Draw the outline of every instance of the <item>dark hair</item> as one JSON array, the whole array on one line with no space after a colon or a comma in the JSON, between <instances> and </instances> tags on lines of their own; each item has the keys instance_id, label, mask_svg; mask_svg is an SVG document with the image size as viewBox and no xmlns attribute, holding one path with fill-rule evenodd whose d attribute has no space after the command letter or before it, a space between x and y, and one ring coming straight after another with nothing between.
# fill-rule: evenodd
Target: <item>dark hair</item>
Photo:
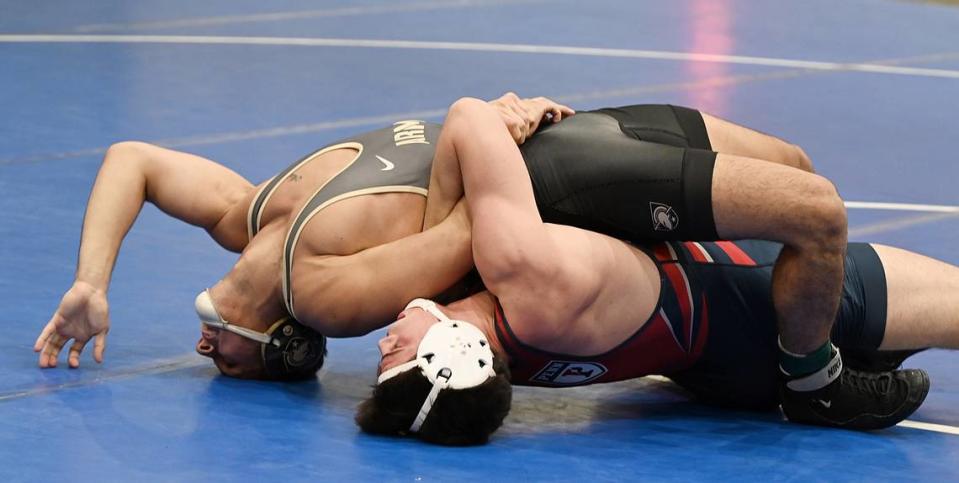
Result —
<instances>
[{"instance_id":1,"label":"dark hair","mask_svg":"<svg viewBox=\"0 0 959 483\"><path fill-rule=\"evenodd\" d=\"M496 376L477 387L466 389L446 389L442 390L420 429L415 436L427 442L445 445L474 445L486 443L493 432L500 427L510 408L512 391L508 369L502 357L494 356L493 366ZM431 389L432 385L419 369L415 368L404 372L374 387L372 396L361 403L358 408L355 420L362 430L369 433L399 436L406 435Z\"/></svg>"}]
</instances>

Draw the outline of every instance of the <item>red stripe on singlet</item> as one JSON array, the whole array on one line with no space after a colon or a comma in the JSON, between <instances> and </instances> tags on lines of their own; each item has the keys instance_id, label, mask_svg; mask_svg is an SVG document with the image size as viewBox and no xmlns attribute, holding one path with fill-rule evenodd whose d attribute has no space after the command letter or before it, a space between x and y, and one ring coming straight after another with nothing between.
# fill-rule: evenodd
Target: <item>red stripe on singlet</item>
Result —
<instances>
[{"instance_id":1,"label":"red stripe on singlet","mask_svg":"<svg viewBox=\"0 0 959 483\"><path fill-rule=\"evenodd\" d=\"M736 265L756 266L757 264L750 256L733 242L725 241L718 241L714 244L722 249L731 259Z\"/></svg>"},{"instance_id":2,"label":"red stripe on singlet","mask_svg":"<svg viewBox=\"0 0 959 483\"><path fill-rule=\"evenodd\" d=\"M674 260L666 243L660 243L653 246L653 253L657 260L661 262Z\"/></svg>"},{"instance_id":3,"label":"red stripe on singlet","mask_svg":"<svg viewBox=\"0 0 959 483\"><path fill-rule=\"evenodd\" d=\"M684 244L692 256L695 261L700 262L709 262L709 261L704 254L701 247L692 242L684 242Z\"/></svg>"}]
</instances>

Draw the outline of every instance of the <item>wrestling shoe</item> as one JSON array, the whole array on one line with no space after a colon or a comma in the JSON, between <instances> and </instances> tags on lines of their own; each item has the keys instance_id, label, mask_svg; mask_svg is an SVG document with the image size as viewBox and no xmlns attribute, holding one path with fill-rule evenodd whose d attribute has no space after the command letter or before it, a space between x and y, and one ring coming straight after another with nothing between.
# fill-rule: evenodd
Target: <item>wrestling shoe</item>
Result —
<instances>
[{"instance_id":1,"label":"wrestling shoe","mask_svg":"<svg viewBox=\"0 0 959 483\"><path fill-rule=\"evenodd\" d=\"M837 351L828 365L817 373L799 378L787 380L781 387L782 410L790 421L800 423L860 430L872 430L885 428L895 425L909 416L921 405L928 393L930 384L928 376L923 370L915 369L875 372L868 372L843 367L842 360ZM807 390L812 387L821 387L814 390Z\"/></svg>"}]
</instances>

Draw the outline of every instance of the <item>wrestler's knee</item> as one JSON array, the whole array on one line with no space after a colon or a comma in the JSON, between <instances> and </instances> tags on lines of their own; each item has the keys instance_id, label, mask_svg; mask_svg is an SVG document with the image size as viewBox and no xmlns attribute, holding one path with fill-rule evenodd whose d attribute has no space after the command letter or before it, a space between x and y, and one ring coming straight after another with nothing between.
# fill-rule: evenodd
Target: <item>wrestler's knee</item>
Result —
<instances>
[{"instance_id":1,"label":"wrestler's knee","mask_svg":"<svg viewBox=\"0 0 959 483\"><path fill-rule=\"evenodd\" d=\"M790 144L792 149L796 167L806 172L815 173L815 170L812 161L806 152L799 146L794 144Z\"/></svg>"},{"instance_id":2,"label":"wrestler's knee","mask_svg":"<svg viewBox=\"0 0 959 483\"><path fill-rule=\"evenodd\" d=\"M132 160L140 159L152 146L149 144L139 141L128 141L116 142L110 146L106 152L104 158L104 163L110 162L111 160L128 162Z\"/></svg>"},{"instance_id":3,"label":"wrestler's knee","mask_svg":"<svg viewBox=\"0 0 959 483\"><path fill-rule=\"evenodd\" d=\"M847 228L847 216L844 204L835 186L829 180L817 175L808 175L802 184L800 198L794 211L797 220L794 243L799 248L807 248L826 253L842 253L846 244Z\"/></svg>"}]
</instances>

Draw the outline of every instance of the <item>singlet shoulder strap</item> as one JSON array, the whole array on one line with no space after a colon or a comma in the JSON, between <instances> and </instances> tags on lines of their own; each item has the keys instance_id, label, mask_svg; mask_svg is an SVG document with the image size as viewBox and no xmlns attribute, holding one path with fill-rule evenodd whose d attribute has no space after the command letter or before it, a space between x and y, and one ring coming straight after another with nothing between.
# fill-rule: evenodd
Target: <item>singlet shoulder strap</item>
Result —
<instances>
[{"instance_id":1,"label":"singlet shoulder strap","mask_svg":"<svg viewBox=\"0 0 959 483\"><path fill-rule=\"evenodd\" d=\"M292 267L293 253L296 247L303 229L309 220L327 206L348 196L352 193L347 193L330 199L318 206L312 206L323 190L341 174L356 162L362 154L364 145L357 143L345 143L343 147L351 147L359 151L355 157L350 162L331 177L314 192L310 199L297 214L285 238L282 261L283 270L282 279L282 290L284 297L284 302L289 313L296 318L293 306L293 294L291 289L292 281Z\"/></svg>"},{"instance_id":2,"label":"singlet shoulder strap","mask_svg":"<svg viewBox=\"0 0 959 483\"><path fill-rule=\"evenodd\" d=\"M266 203L266 199L271 195L278 183L275 183L277 176L271 178L258 189L249 207L247 217L248 237L248 241L252 241L253 237L258 233L260 226L259 220L263 209Z\"/></svg>"},{"instance_id":3,"label":"singlet shoulder strap","mask_svg":"<svg viewBox=\"0 0 959 483\"><path fill-rule=\"evenodd\" d=\"M295 162L275 176L261 187L250 206L248 213L248 236L250 240L257 234L261 227L260 224L262 213L270 199L281 183L287 179L298 169L318 157L326 153L337 149L348 148L356 148L357 144L348 142L340 142L325 147L315 151Z\"/></svg>"},{"instance_id":4,"label":"singlet shoulder strap","mask_svg":"<svg viewBox=\"0 0 959 483\"><path fill-rule=\"evenodd\" d=\"M292 220L283 248L282 287L286 309L296 318L292 281L293 260L300 236L311 219L324 209L335 203L357 196L386 193L410 193L426 197L428 188L436 140L440 130L439 125L413 120L397 122L392 126L358 136L341 146L355 148L358 152L352 161L317 189Z\"/></svg>"}]
</instances>

